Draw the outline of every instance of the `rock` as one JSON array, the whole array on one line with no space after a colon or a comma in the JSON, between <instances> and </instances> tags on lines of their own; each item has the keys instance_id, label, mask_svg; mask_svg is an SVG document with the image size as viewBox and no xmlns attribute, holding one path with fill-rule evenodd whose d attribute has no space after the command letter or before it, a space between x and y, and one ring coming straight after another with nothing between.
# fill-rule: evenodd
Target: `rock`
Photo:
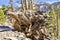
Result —
<instances>
[{"instance_id":1,"label":"rock","mask_svg":"<svg viewBox=\"0 0 60 40\"><path fill-rule=\"evenodd\" d=\"M0 40L32 40L29 38L27 38L25 34L21 32L13 31L3 31L5 32L0 32Z\"/></svg>"},{"instance_id":2,"label":"rock","mask_svg":"<svg viewBox=\"0 0 60 40\"><path fill-rule=\"evenodd\" d=\"M12 40L19 40L17 38L13 37L5 37L5 39Z\"/></svg>"},{"instance_id":3,"label":"rock","mask_svg":"<svg viewBox=\"0 0 60 40\"><path fill-rule=\"evenodd\" d=\"M8 26L0 26L0 32L7 31L13 31L15 29L13 29Z\"/></svg>"},{"instance_id":4,"label":"rock","mask_svg":"<svg viewBox=\"0 0 60 40\"><path fill-rule=\"evenodd\" d=\"M23 40L30 40L32 39L26 38Z\"/></svg>"}]
</instances>

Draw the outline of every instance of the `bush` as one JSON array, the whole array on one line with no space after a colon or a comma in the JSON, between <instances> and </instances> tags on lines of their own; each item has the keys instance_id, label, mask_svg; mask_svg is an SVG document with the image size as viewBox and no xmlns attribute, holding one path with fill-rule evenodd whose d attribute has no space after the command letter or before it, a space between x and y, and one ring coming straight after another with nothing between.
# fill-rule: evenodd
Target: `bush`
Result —
<instances>
[{"instance_id":1,"label":"bush","mask_svg":"<svg viewBox=\"0 0 60 40\"><path fill-rule=\"evenodd\" d=\"M0 22L4 23L6 20L6 15L5 17L4 13L2 9L0 9Z\"/></svg>"}]
</instances>

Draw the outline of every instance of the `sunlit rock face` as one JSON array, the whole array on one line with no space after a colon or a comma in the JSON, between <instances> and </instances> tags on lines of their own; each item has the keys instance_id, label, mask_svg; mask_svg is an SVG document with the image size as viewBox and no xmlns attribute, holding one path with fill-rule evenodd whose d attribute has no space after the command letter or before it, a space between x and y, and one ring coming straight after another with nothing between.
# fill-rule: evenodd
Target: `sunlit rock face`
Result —
<instances>
[{"instance_id":1,"label":"sunlit rock face","mask_svg":"<svg viewBox=\"0 0 60 40\"><path fill-rule=\"evenodd\" d=\"M36 3L37 11L39 11L44 12L49 11L50 8L49 7L50 4L49 3L41 2L40 3Z\"/></svg>"}]
</instances>

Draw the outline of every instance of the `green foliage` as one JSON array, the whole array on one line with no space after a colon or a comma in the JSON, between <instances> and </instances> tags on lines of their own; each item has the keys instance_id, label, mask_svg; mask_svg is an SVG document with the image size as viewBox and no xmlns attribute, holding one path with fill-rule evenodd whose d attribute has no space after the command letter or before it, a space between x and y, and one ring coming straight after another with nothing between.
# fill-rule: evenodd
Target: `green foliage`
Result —
<instances>
[{"instance_id":1,"label":"green foliage","mask_svg":"<svg viewBox=\"0 0 60 40\"><path fill-rule=\"evenodd\" d=\"M54 34L54 36L58 36L56 35L57 29L56 31L57 27L56 29L57 25L57 13L56 15L57 11L56 12L54 8L51 4L50 8L51 8L48 14L49 14L50 17L48 18L46 23L48 24L47 27L48 29L52 29L49 31L52 31ZM56 9L57 9L57 8L56 7Z\"/></svg>"},{"instance_id":2,"label":"green foliage","mask_svg":"<svg viewBox=\"0 0 60 40\"><path fill-rule=\"evenodd\" d=\"M0 9L0 22L4 23L6 20L6 18L2 9Z\"/></svg>"},{"instance_id":3,"label":"green foliage","mask_svg":"<svg viewBox=\"0 0 60 40\"><path fill-rule=\"evenodd\" d=\"M48 27L53 27L55 24L54 20L55 21L56 20L56 16L54 12L53 14L53 11L50 10L49 15L50 17L47 19Z\"/></svg>"},{"instance_id":4,"label":"green foliage","mask_svg":"<svg viewBox=\"0 0 60 40\"><path fill-rule=\"evenodd\" d=\"M60 27L60 7L55 7L51 5L50 7L51 9L49 12L49 16L50 16L47 21L46 23L49 25L47 25L48 29L53 29L49 31L53 31L55 37L56 35L57 37L57 30L59 33L60 29L59 31Z\"/></svg>"}]
</instances>

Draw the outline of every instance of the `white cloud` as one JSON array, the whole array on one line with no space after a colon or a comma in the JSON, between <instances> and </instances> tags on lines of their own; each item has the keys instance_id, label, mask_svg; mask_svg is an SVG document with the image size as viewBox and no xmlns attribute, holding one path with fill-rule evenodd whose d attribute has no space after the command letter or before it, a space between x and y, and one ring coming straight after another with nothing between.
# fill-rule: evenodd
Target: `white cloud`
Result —
<instances>
[{"instance_id":1,"label":"white cloud","mask_svg":"<svg viewBox=\"0 0 60 40\"><path fill-rule=\"evenodd\" d=\"M3 7L1 6L0 6L1 9Z\"/></svg>"},{"instance_id":2,"label":"white cloud","mask_svg":"<svg viewBox=\"0 0 60 40\"><path fill-rule=\"evenodd\" d=\"M18 7L21 7L22 4L19 4Z\"/></svg>"}]
</instances>

